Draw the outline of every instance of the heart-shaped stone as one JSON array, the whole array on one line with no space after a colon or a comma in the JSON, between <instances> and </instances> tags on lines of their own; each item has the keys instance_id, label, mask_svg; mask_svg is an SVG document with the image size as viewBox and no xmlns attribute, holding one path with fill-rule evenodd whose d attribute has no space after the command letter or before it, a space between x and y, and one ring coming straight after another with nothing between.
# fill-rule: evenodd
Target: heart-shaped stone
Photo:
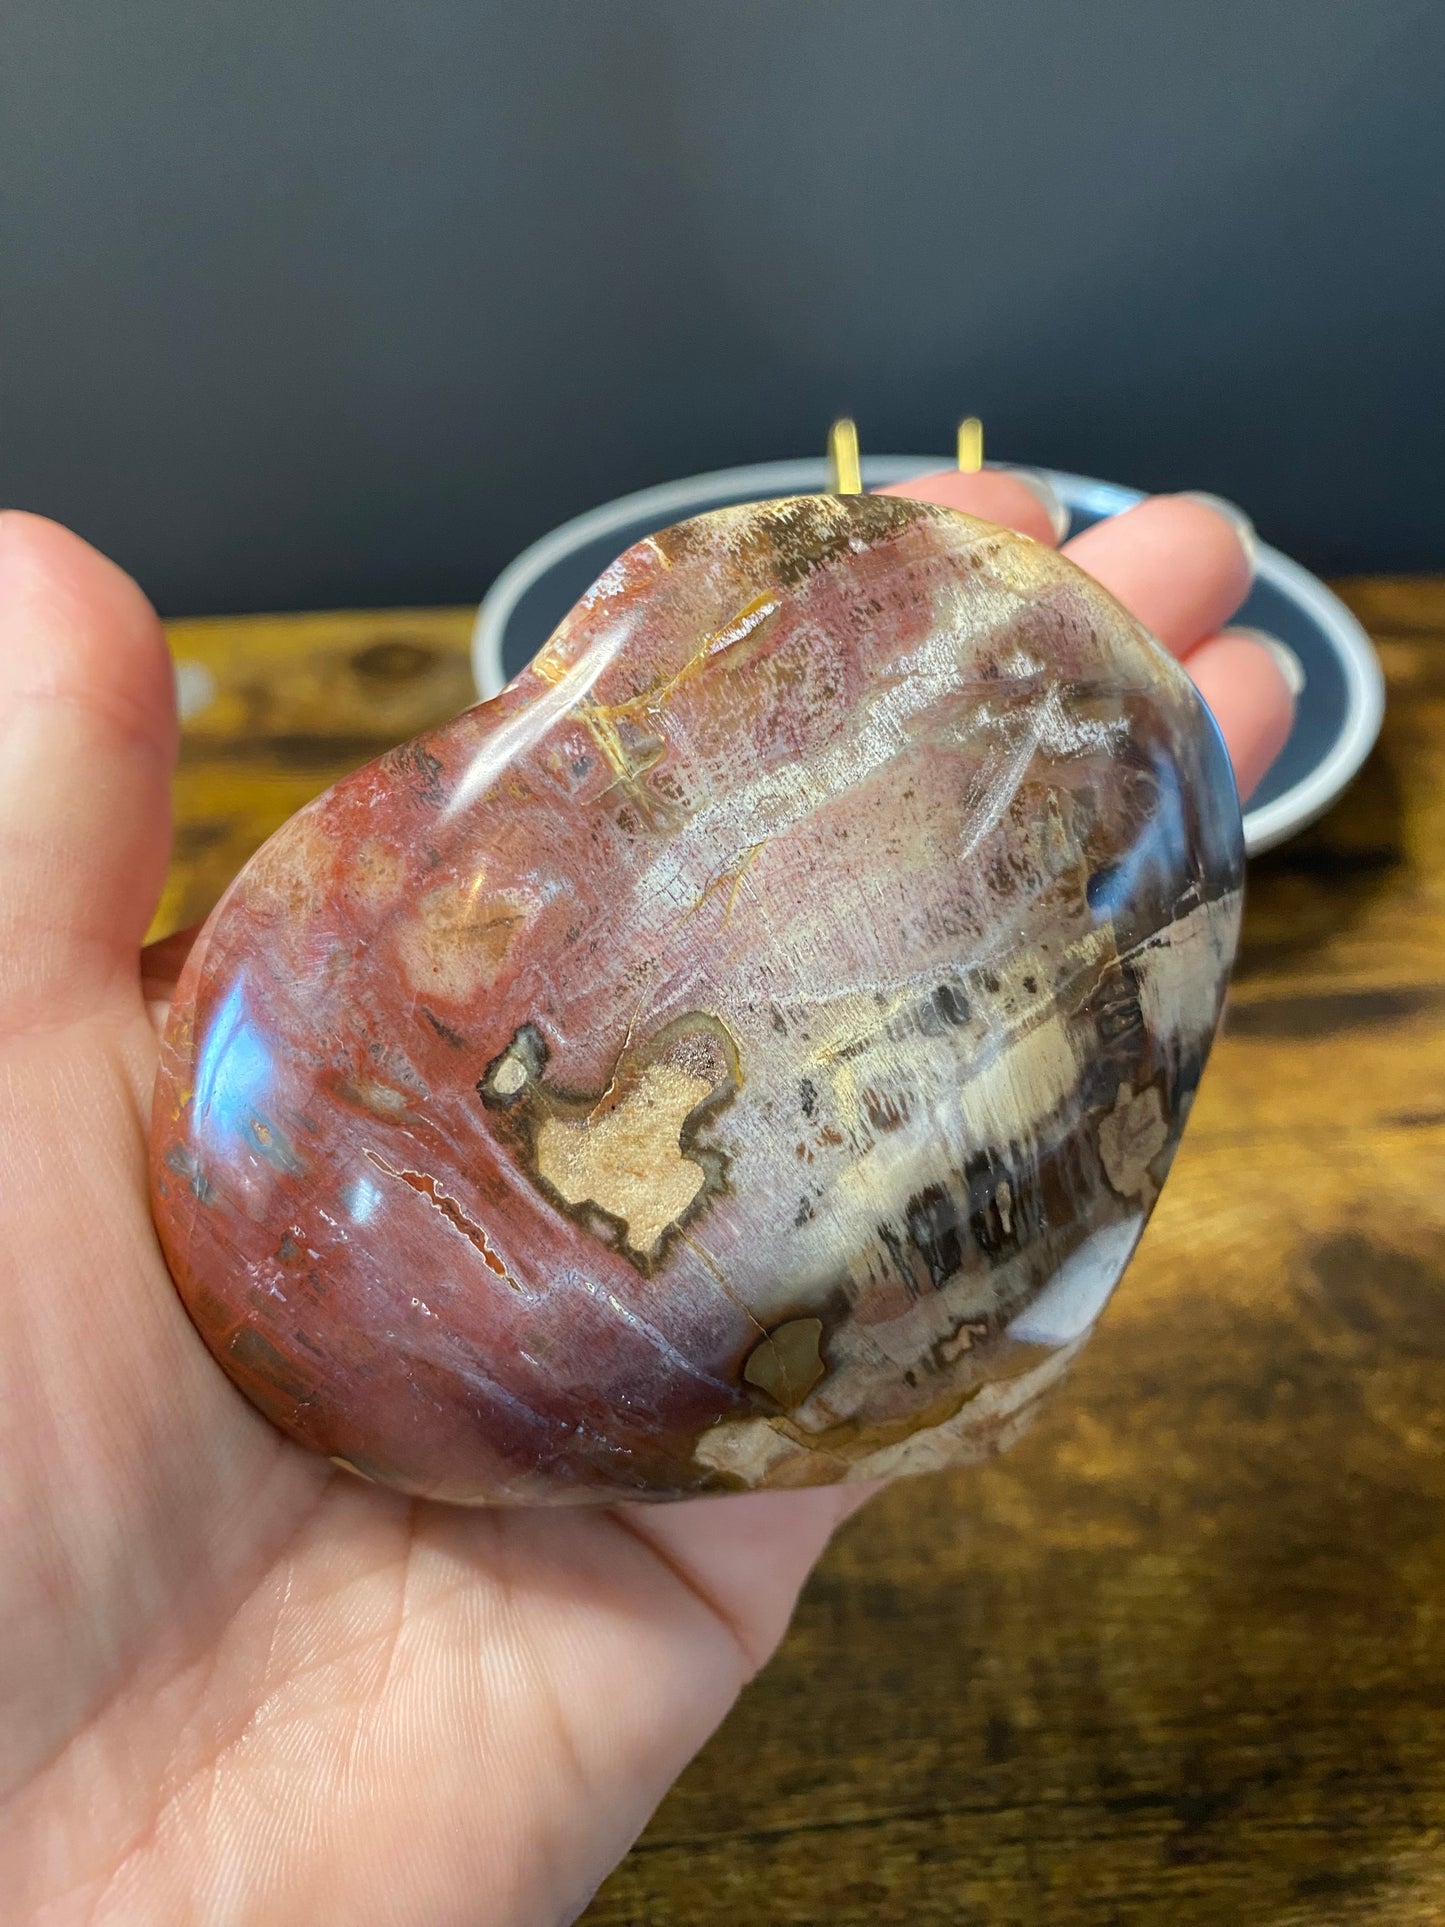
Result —
<instances>
[{"instance_id":1,"label":"heart-shaped stone","mask_svg":"<svg viewBox=\"0 0 1445 1927\"><path fill-rule=\"evenodd\" d=\"M974 1459L1009 1442L1077 1351L1132 1251L1168 1168L1215 1029L1237 933L1243 867L1239 811L1224 746L1186 676L1092 580L1038 544L934 505L861 496L799 498L723 510L649 537L612 564L507 692L351 776L302 811L247 866L209 921L182 978L164 1044L152 1142L155 1214L172 1272L200 1333L241 1390L294 1438L387 1485L460 1501L593 1502L881 1476Z\"/></svg>"}]
</instances>

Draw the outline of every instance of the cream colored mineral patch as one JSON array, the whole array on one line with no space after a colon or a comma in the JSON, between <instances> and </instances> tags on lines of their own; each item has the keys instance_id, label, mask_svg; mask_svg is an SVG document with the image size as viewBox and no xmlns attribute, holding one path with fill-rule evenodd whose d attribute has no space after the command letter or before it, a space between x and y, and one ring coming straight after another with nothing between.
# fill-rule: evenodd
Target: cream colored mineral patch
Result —
<instances>
[{"instance_id":1,"label":"cream colored mineral patch","mask_svg":"<svg viewBox=\"0 0 1445 1927\"><path fill-rule=\"evenodd\" d=\"M628 1245L644 1256L652 1255L666 1230L681 1218L706 1182L703 1168L680 1152L680 1132L687 1117L713 1090L713 1081L666 1062L647 1066L631 1089L606 1111L579 1122L548 1118L538 1130L536 1145L537 1172L570 1204L593 1203L624 1223Z\"/></svg>"},{"instance_id":2,"label":"cream colored mineral patch","mask_svg":"<svg viewBox=\"0 0 1445 1927\"><path fill-rule=\"evenodd\" d=\"M479 876L474 882L442 884L424 896L400 932L400 950L410 984L423 995L430 993L447 1001L464 1001L491 987L526 916L525 906L509 895L484 890Z\"/></svg>"},{"instance_id":3,"label":"cream colored mineral patch","mask_svg":"<svg viewBox=\"0 0 1445 1927\"><path fill-rule=\"evenodd\" d=\"M495 1091L504 1096L511 1096L518 1092L528 1081L527 1067L518 1054L509 1051L502 1059L493 1075L492 1086Z\"/></svg>"},{"instance_id":4,"label":"cream colored mineral patch","mask_svg":"<svg viewBox=\"0 0 1445 1927\"><path fill-rule=\"evenodd\" d=\"M1099 1123L1099 1151L1110 1185L1123 1196L1151 1199L1156 1188L1148 1167L1167 1142L1168 1131L1158 1090L1152 1084L1136 1095L1127 1085L1119 1086L1113 1108Z\"/></svg>"}]
</instances>

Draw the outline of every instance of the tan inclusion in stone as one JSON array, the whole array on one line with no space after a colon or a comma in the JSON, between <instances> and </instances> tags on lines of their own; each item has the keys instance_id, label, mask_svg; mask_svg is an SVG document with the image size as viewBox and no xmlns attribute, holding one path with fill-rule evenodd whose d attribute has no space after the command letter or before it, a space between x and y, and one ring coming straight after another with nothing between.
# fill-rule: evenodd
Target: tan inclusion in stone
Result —
<instances>
[{"instance_id":1,"label":"tan inclusion in stone","mask_svg":"<svg viewBox=\"0 0 1445 1927\"><path fill-rule=\"evenodd\" d=\"M622 1222L628 1246L645 1256L653 1255L666 1230L683 1218L707 1180L703 1168L682 1154L679 1135L689 1114L712 1093L713 1082L668 1062L647 1066L631 1091L599 1116L576 1121L546 1118L536 1136L537 1173L572 1205L592 1203Z\"/></svg>"},{"instance_id":2,"label":"tan inclusion in stone","mask_svg":"<svg viewBox=\"0 0 1445 1927\"><path fill-rule=\"evenodd\" d=\"M814 1317L791 1320L777 1328L751 1352L744 1368L744 1379L768 1394L782 1407L789 1410L801 1404L825 1373L826 1367L821 1355L823 1328L821 1319Z\"/></svg>"},{"instance_id":3,"label":"tan inclusion in stone","mask_svg":"<svg viewBox=\"0 0 1445 1927\"><path fill-rule=\"evenodd\" d=\"M1125 1085L1119 1086L1113 1108L1099 1123L1099 1151L1108 1181L1121 1195L1152 1200L1157 1188L1150 1173L1150 1165L1165 1146L1169 1133L1158 1092L1152 1085L1136 1095Z\"/></svg>"}]
</instances>

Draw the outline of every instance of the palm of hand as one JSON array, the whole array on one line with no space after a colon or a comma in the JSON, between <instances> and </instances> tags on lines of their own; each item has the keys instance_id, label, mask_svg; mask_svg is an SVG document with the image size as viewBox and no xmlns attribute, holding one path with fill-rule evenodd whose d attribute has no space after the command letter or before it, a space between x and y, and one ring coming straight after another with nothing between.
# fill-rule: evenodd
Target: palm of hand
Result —
<instances>
[{"instance_id":1,"label":"palm of hand","mask_svg":"<svg viewBox=\"0 0 1445 1927\"><path fill-rule=\"evenodd\" d=\"M203 1350L173 1293L149 1220L144 1161L165 955L144 983L136 957L166 861L173 729L168 662L152 616L132 584L73 537L26 516L0 517L0 1280L0 1884L19 1920L570 1920L780 1636L806 1570L855 1498L833 1491L764 1495L642 1511L458 1513L366 1488L290 1446L240 1400ZM1232 535L1192 504L1199 594L1183 626L1195 642L1235 607L1244 582ZM1118 584L1141 561L1125 530ZM1027 527L1030 504L994 507Z\"/></svg>"}]
</instances>

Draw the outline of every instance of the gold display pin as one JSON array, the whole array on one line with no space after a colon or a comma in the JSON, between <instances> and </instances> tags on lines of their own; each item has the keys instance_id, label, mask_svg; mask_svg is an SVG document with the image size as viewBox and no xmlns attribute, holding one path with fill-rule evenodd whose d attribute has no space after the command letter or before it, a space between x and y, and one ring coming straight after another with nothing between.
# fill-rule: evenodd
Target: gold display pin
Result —
<instances>
[{"instance_id":1,"label":"gold display pin","mask_svg":"<svg viewBox=\"0 0 1445 1927\"><path fill-rule=\"evenodd\" d=\"M861 468L858 437L855 421L846 417L835 420L829 432L828 447L830 470L830 492L840 495L856 495L862 492Z\"/></svg>"},{"instance_id":2,"label":"gold display pin","mask_svg":"<svg viewBox=\"0 0 1445 1927\"><path fill-rule=\"evenodd\" d=\"M984 461L983 425L979 417L971 416L960 421L957 432L957 464L959 471L968 474L975 473L982 469Z\"/></svg>"}]
</instances>

